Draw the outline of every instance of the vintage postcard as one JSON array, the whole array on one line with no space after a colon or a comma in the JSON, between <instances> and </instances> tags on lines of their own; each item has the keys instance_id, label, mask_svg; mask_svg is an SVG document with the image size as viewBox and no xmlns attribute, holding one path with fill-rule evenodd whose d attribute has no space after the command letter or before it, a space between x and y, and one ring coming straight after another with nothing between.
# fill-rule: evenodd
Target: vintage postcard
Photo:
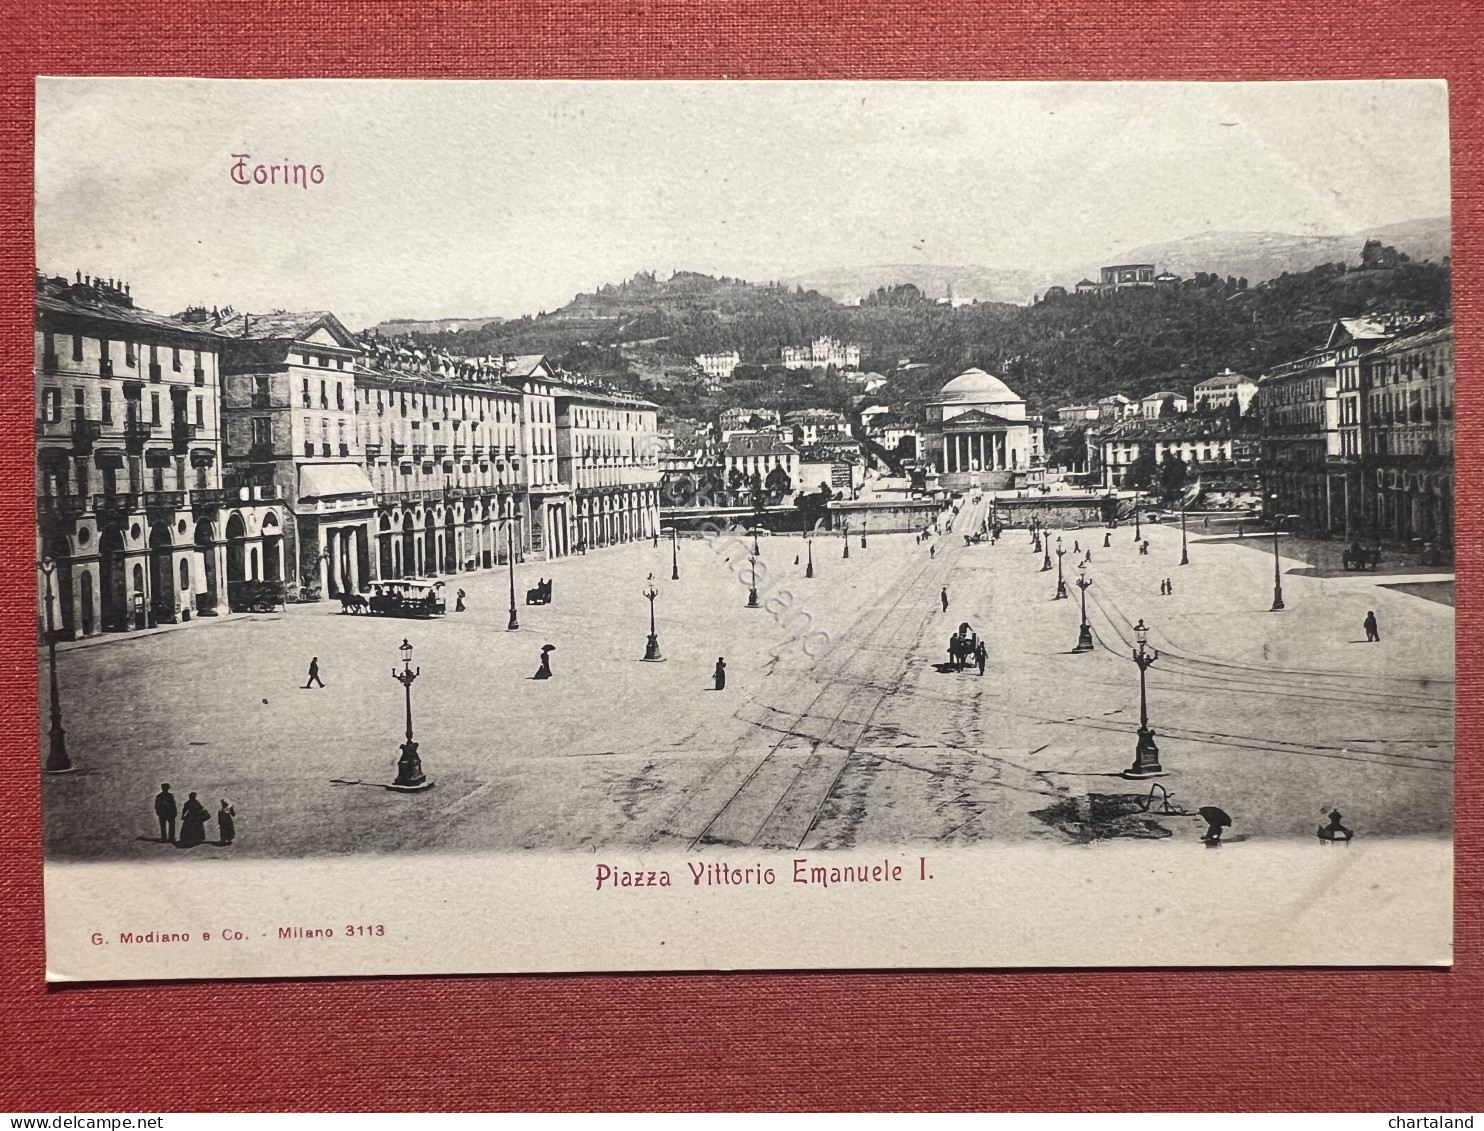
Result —
<instances>
[{"instance_id":1,"label":"vintage postcard","mask_svg":"<svg viewBox=\"0 0 1484 1131\"><path fill-rule=\"evenodd\" d=\"M1451 961L1454 716L1454 389L1447 86L1433 81L1193 84L250 81L42 78L36 87L35 494L48 976L58 981L454 972L906 967L1447 964Z\"/></svg>"}]
</instances>

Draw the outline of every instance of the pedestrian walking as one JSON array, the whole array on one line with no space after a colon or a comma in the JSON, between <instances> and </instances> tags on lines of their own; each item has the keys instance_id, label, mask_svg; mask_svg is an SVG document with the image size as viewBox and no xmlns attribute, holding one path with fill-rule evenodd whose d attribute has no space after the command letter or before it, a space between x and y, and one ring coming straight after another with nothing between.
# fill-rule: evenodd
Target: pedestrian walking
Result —
<instances>
[{"instance_id":1,"label":"pedestrian walking","mask_svg":"<svg viewBox=\"0 0 1484 1131\"><path fill-rule=\"evenodd\" d=\"M987 661L987 649L982 640L977 643L974 651L975 661L978 669L978 673L981 677L984 675Z\"/></svg>"},{"instance_id":2,"label":"pedestrian walking","mask_svg":"<svg viewBox=\"0 0 1484 1131\"><path fill-rule=\"evenodd\" d=\"M1209 530L1209 515L1203 517L1203 530Z\"/></svg>"},{"instance_id":3,"label":"pedestrian walking","mask_svg":"<svg viewBox=\"0 0 1484 1131\"><path fill-rule=\"evenodd\" d=\"M555 650L555 646L548 644L542 646L539 669L532 678L538 680L551 679L553 674L550 664L549 656L551 652Z\"/></svg>"},{"instance_id":4,"label":"pedestrian walking","mask_svg":"<svg viewBox=\"0 0 1484 1131\"><path fill-rule=\"evenodd\" d=\"M1073 554L1080 553L1080 543L1076 540L1074 540Z\"/></svg>"},{"instance_id":5,"label":"pedestrian walking","mask_svg":"<svg viewBox=\"0 0 1484 1131\"><path fill-rule=\"evenodd\" d=\"M1111 548L1111 532L1105 532L1104 548Z\"/></svg>"},{"instance_id":6,"label":"pedestrian walking","mask_svg":"<svg viewBox=\"0 0 1484 1131\"><path fill-rule=\"evenodd\" d=\"M949 600L946 586L942 588L940 595L942 611L946 613L949 605Z\"/></svg>"},{"instance_id":7,"label":"pedestrian walking","mask_svg":"<svg viewBox=\"0 0 1484 1131\"><path fill-rule=\"evenodd\" d=\"M726 665L723 657L718 657L714 673L714 690L718 691L724 691L726 684Z\"/></svg>"},{"instance_id":8,"label":"pedestrian walking","mask_svg":"<svg viewBox=\"0 0 1484 1131\"><path fill-rule=\"evenodd\" d=\"M188 848L205 842L205 826L210 819L210 814L196 798L196 793L191 792L181 811L181 828L179 838L176 843L177 847Z\"/></svg>"},{"instance_id":9,"label":"pedestrian walking","mask_svg":"<svg viewBox=\"0 0 1484 1131\"><path fill-rule=\"evenodd\" d=\"M930 546L930 560L935 558L936 548L935 544Z\"/></svg>"},{"instance_id":10,"label":"pedestrian walking","mask_svg":"<svg viewBox=\"0 0 1484 1131\"><path fill-rule=\"evenodd\" d=\"M1380 638L1378 624L1376 617L1373 611L1369 610L1363 623L1368 642L1379 642Z\"/></svg>"},{"instance_id":11,"label":"pedestrian walking","mask_svg":"<svg viewBox=\"0 0 1484 1131\"><path fill-rule=\"evenodd\" d=\"M1149 542L1145 540L1140 543L1140 554L1147 556L1149 547Z\"/></svg>"},{"instance_id":12,"label":"pedestrian walking","mask_svg":"<svg viewBox=\"0 0 1484 1131\"><path fill-rule=\"evenodd\" d=\"M235 835L235 809L226 799L222 799L217 815L218 829L218 844L222 846L232 845Z\"/></svg>"},{"instance_id":13,"label":"pedestrian walking","mask_svg":"<svg viewBox=\"0 0 1484 1131\"><path fill-rule=\"evenodd\" d=\"M466 593L461 588L457 590L456 599L455 612L461 612L466 611L464 600Z\"/></svg>"},{"instance_id":14,"label":"pedestrian walking","mask_svg":"<svg viewBox=\"0 0 1484 1131\"><path fill-rule=\"evenodd\" d=\"M154 798L154 807L159 822L161 842L167 843L175 841L175 824L177 813L177 805L175 797L170 792L171 786L165 782L161 787L161 792Z\"/></svg>"},{"instance_id":15,"label":"pedestrian walking","mask_svg":"<svg viewBox=\"0 0 1484 1131\"><path fill-rule=\"evenodd\" d=\"M1167 578L1165 583L1166 585L1166 595L1173 595L1173 584L1172 579Z\"/></svg>"},{"instance_id":16,"label":"pedestrian walking","mask_svg":"<svg viewBox=\"0 0 1484 1131\"><path fill-rule=\"evenodd\" d=\"M317 657L313 657L309 665L308 672L308 679L303 689L308 689L314 685L318 685L322 689L324 685L320 678Z\"/></svg>"}]
</instances>

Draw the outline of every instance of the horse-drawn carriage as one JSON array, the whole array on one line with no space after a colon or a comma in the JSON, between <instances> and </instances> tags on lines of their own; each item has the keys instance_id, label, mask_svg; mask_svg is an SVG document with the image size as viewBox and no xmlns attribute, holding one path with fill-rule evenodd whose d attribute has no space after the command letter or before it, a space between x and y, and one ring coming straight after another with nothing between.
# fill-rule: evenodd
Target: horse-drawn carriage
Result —
<instances>
[{"instance_id":1,"label":"horse-drawn carriage","mask_svg":"<svg viewBox=\"0 0 1484 1131\"><path fill-rule=\"evenodd\" d=\"M949 661L956 671L962 671L966 665L974 662L980 645L978 636L967 622L963 622L949 639L948 646Z\"/></svg>"},{"instance_id":2,"label":"horse-drawn carriage","mask_svg":"<svg viewBox=\"0 0 1484 1131\"><path fill-rule=\"evenodd\" d=\"M526 591L525 604L530 605L546 605L551 603L552 597L552 580L540 580L536 586Z\"/></svg>"},{"instance_id":3,"label":"horse-drawn carriage","mask_svg":"<svg viewBox=\"0 0 1484 1131\"><path fill-rule=\"evenodd\" d=\"M1379 549L1372 550L1364 548L1359 541L1353 541L1342 555L1342 564L1345 571L1370 569L1374 571L1381 562L1381 553Z\"/></svg>"},{"instance_id":4,"label":"horse-drawn carriage","mask_svg":"<svg viewBox=\"0 0 1484 1131\"><path fill-rule=\"evenodd\" d=\"M364 605L363 611L373 615L423 619L444 615L446 611L446 602L440 591L445 583L441 581L428 581L398 579L372 582L370 599L358 598ZM358 611L353 608L345 611Z\"/></svg>"}]
</instances>

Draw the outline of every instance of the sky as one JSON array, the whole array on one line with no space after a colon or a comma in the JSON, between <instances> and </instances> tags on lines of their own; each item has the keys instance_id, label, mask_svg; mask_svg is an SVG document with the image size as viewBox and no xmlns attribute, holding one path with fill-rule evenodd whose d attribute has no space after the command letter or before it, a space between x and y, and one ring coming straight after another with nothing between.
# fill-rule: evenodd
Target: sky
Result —
<instances>
[{"instance_id":1,"label":"sky","mask_svg":"<svg viewBox=\"0 0 1484 1131\"><path fill-rule=\"evenodd\" d=\"M1446 85L1433 81L1208 84L1026 83L264 81L40 78L36 94L36 265L49 274L87 273L129 281L137 304L166 314L196 303L254 311L331 309L355 329L389 317L519 316L559 308L576 294L645 271L691 270L763 281L843 267L899 262L1065 271L1076 278L1138 245L1219 229L1333 235L1450 212ZM321 184L235 184L240 154L247 165L320 165Z\"/></svg>"}]
</instances>

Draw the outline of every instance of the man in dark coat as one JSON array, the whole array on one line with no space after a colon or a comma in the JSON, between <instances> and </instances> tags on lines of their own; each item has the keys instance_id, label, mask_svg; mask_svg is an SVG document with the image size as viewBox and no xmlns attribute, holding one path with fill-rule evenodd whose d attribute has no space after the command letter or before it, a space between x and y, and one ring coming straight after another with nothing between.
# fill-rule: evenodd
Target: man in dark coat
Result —
<instances>
[{"instance_id":1,"label":"man in dark coat","mask_svg":"<svg viewBox=\"0 0 1484 1131\"><path fill-rule=\"evenodd\" d=\"M318 685L321 689L325 686L320 679L317 657L312 657L308 671L308 678L303 688L307 689L314 685Z\"/></svg>"},{"instance_id":2,"label":"man in dark coat","mask_svg":"<svg viewBox=\"0 0 1484 1131\"><path fill-rule=\"evenodd\" d=\"M726 684L726 665L723 657L718 657L714 673L714 690L719 691L724 691Z\"/></svg>"},{"instance_id":3,"label":"man in dark coat","mask_svg":"<svg viewBox=\"0 0 1484 1131\"><path fill-rule=\"evenodd\" d=\"M982 640L975 647L974 655L978 670L978 674L982 677L984 675L987 661L987 650L985 645Z\"/></svg>"},{"instance_id":4,"label":"man in dark coat","mask_svg":"<svg viewBox=\"0 0 1484 1131\"><path fill-rule=\"evenodd\" d=\"M176 800L170 792L170 784L164 783L161 787L161 792L154 798L154 806L160 826L160 840L167 843L175 841L175 822L177 814Z\"/></svg>"},{"instance_id":5,"label":"man in dark coat","mask_svg":"<svg viewBox=\"0 0 1484 1131\"><path fill-rule=\"evenodd\" d=\"M1363 623L1368 642L1380 642L1378 623L1376 617L1373 611L1369 610Z\"/></svg>"},{"instance_id":6,"label":"man in dark coat","mask_svg":"<svg viewBox=\"0 0 1484 1131\"><path fill-rule=\"evenodd\" d=\"M946 613L948 608L949 602L946 586L942 588L940 596L942 608L942 611Z\"/></svg>"}]
</instances>

